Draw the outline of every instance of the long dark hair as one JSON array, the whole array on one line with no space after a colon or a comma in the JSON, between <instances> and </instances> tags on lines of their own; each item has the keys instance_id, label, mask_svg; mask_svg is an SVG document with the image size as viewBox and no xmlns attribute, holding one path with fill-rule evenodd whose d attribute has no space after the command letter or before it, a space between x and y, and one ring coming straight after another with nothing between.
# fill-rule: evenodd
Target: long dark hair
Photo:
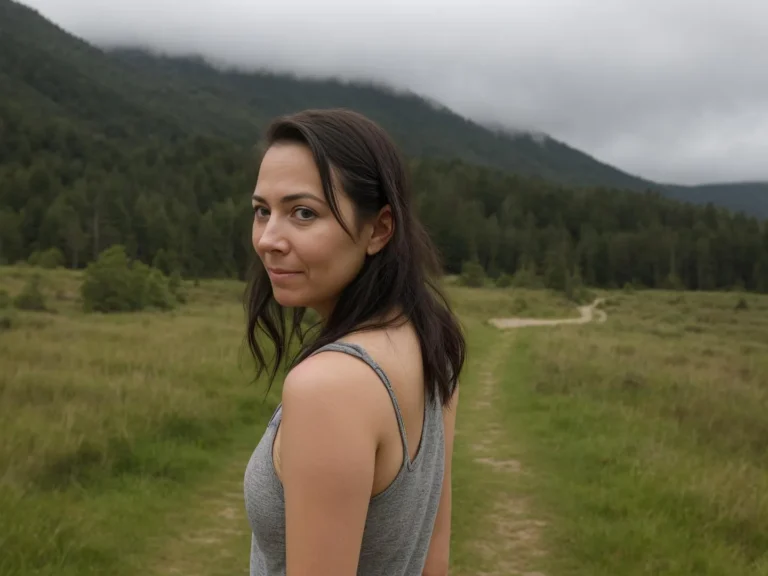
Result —
<instances>
[{"instance_id":1,"label":"long dark hair","mask_svg":"<svg viewBox=\"0 0 768 576\"><path fill-rule=\"evenodd\" d=\"M274 299L269 278L257 257L246 293L246 309L248 318L247 341L257 362L259 376L268 365L259 332L269 338L274 347L271 378L275 377L281 363L286 360L291 341L296 336L301 346L290 364L295 365L321 347L344 337L353 332L387 327L399 322L411 321L420 341L427 398L445 405L453 395L465 358L466 343L460 326L438 284L442 269L436 250L414 212L404 160L386 132L374 122L359 113L342 109L309 110L275 119L267 131L265 150L274 143L287 141L305 144L311 150L321 178L325 198L337 220L347 233L351 234L340 215L333 185L332 173L355 207L355 215L358 223L376 215L386 204L391 207L394 224L393 235L383 249L366 259L357 276L345 287L329 317L319 326L317 336L307 343L302 325L306 309L291 308L290 326L285 310ZM395 310L401 311L396 319L380 320Z\"/></svg>"}]
</instances>

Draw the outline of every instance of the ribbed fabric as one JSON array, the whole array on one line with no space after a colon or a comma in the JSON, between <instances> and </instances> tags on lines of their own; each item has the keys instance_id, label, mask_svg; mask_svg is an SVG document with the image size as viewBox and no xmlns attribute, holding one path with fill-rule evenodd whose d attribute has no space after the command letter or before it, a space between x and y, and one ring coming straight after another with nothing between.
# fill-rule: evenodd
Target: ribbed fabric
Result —
<instances>
[{"instance_id":1,"label":"ribbed fabric","mask_svg":"<svg viewBox=\"0 0 768 576\"><path fill-rule=\"evenodd\" d=\"M411 463L403 419L389 379L380 367L360 346L348 343L334 343L321 348L316 353L329 350L350 354L367 363L377 374L389 393L394 407L402 441L404 458L399 473L387 489L370 500L361 547L358 569L358 576L421 576L429 547L440 497L444 472L444 433L441 407L437 401L425 403L423 428L417 455ZM250 565L250 576L285 576L285 508L283 488L273 465L272 450L276 431L281 418L281 406L278 406L269 423L247 466L244 479L244 490L246 511L252 530Z\"/></svg>"}]
</instances>

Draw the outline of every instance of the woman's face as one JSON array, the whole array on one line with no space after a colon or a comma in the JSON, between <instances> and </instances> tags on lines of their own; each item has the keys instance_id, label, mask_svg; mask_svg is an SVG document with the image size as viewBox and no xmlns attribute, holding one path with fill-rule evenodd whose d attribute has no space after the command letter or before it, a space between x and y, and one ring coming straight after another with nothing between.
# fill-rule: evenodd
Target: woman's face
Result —
<instances>
[{"instance_id":1,"label":"woman's face","mask_svg":"<svg viewBox=\"0 0 768 576\"><path fill-rule=\"evenodd\" d=\"M375 252L376 246L373 223L357 227L353 204L342 189L336 192L336 202L344 222L355 238L349 236L334 216L324 197L321 179L310 150L306 145L295 143L279 143L270 147L263 159L253 197L254 217L252 231L253 246L269 275L276 301L285 307L305 307L314 309L322 316L327 316L333 308L341 292L357 275L367 254Z\"/></svg>"}]
</instances>

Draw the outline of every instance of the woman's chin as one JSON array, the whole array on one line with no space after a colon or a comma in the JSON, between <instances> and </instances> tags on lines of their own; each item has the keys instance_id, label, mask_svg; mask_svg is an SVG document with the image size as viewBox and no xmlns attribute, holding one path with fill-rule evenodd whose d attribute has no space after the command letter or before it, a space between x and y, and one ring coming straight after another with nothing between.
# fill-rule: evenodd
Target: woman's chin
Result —
<instances>
[{"instance_id":1,"label":"woman's chin","mask_svg":"<svg viewBox=\"0 0 768 576\"><path fill-rule=\"evenodd\" d=\"M280 306L289 308L306 307L307 303L306 299L296 292L291 290L277 289L273 287L273 296L275 300Z\"/></svg>"}]
</instances>

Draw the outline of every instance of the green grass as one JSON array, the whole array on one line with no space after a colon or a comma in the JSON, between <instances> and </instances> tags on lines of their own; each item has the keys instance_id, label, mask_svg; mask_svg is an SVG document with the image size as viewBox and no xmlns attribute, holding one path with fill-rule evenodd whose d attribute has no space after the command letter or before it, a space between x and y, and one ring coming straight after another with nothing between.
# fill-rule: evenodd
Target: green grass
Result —
<instances>
[{"instance_id":1,"label":"green grass","mask_svg":"<svg viewBox=\"0 0 768 576\"><path fill-rule=\"evenodd\" d=\"M220 570L236 571L247 565L247 527L241 518L233 524L240 535L216 546L191 545L186 531L218 521L205 515L223 504L204 495L209 492L231 494L227 509L242 511L240 495L233 490L276 402L281 383L265 399L265 385L252 383L253 368L243 343L242 283L222 280L203 281L196 287L188 283L189 303L174 311L108 315L83 313L79 295L82 273L20 266L0 268L0 287L13 299L32 275L39 275L47 312L13 310L13 326L0 332L0 506L0 573L4 576L163 573L164 566L178 565L182 558L190 558L213 574ZM494 335L481 321L488 313L507 313L522 306L531 314L559 315L574 312L561 299L546 293L449 288L450 297L470 332L470 366L465 377L470 388ZM461 542L468 539L474 519L465 513L473 497L482 506L469 482L457 490L467 507L459 507L457 524L457 558L461 565ZM458 456L460 473L473 473L465 453ZM227 562L220 559L222 551L230 553Z\"/></svg>"},{"instance_id":2,"label":"green grass","mask_svg":"<svg viewBox=\"0 0 768 576\"><path fill-rule=\"evenodd\" d=\"M12 329L0 331L0 516L0 575L9 576L32 574L130 574L140 560L145 540L159 528L158 521L186 491L225 464L239 439L246 433L250 442L276 404L276 391L265 399L265 386L253 382L253 370L243 345L243 311L238 299L243 290L240 284L215 282L190 289L191 303L175 312L108 315L82 313L78 300L79 273L2 267L0 286L14 297L31 273L39 273L50 312L17 312Z\"/></svg>"},{"instance_id":3,"label":"green grass","mask_svg":"<svg viewBox=\"0 0 768 576\"><path fill-rule=\"evenodd\" d=\"M472 446L484 434L480 426L482 420L472 408L478 395L482 380L481 373L489 361L497 335L493 329L484 325L479 321L470 319L466 321L468 331L473 335L469 341L468 360L465 372L460 382L461 390L460 410L457 416L457 434L454 447L453 482L453 506L451 555L452 565L455 570L472 567L479 559L472 544L476 540L486 517L491 513L492 501L488 497L488 491L495 479L490 475L480 475L474 460L475 456Z\"/></svg>"},{"instance_id":4,"label":"green grass","mask_svg":"<svg viewBox=\"0 0 768 576\"><path fill-rule=\"evenodd\" d=\"M526 491L535 499L540 513L550 519L546 537L550 573L558 575L704 575L755 576L768 574L768 322L768 297L746 296L748 310L736 309L741 295L645 292L611 296L605 308L610 316L607 324L521 332L506 367L503 390L507 434L525 445L525 461L536 471Z\"/></svg>"},{"instance_id":5,"label":"green grass","mask_svg":"<svg viewBox=\"0 0 768 576\"><path fill-rule=\"evenodd\" d=\"M486 322L489 317L517 316L550 318L578 316L574 303L548 291L465 288L448 284L448 294L465 327L469 344L455 450L452 575L545 573L549 576L690 575L768 576L768 298L734 293L708 294L645 291L605 293L606 324L536 328L501 333ZM242 283L218 279L186 286L190 301L175 311L108 315L83 313L79 300L79 272L0 266L0 290L14 299L32 274L39 274L47 311L3 310L13 321L0 331L0 573L4 576L97 574L136 575L196 574L215 576L247 571L249 534L242 503L242 473L279 396L280 381L267 396L264 383L253 383L253 367L243 340Z\"/></svg>"},{"instance_id":6,"label":"green grass","mask_svg":"<svg viewBox=\"0 0 768 576\"><path fill-rule=\"evenodd\" d=\"M448 284L448 290L449 298L459 314L465 318L486 319L514 316L536 318L566 318L579 316L575 303L570 301L562 294L547 290L518 289L514 288L469 288Z\"/></svg>"}]
</instances>

